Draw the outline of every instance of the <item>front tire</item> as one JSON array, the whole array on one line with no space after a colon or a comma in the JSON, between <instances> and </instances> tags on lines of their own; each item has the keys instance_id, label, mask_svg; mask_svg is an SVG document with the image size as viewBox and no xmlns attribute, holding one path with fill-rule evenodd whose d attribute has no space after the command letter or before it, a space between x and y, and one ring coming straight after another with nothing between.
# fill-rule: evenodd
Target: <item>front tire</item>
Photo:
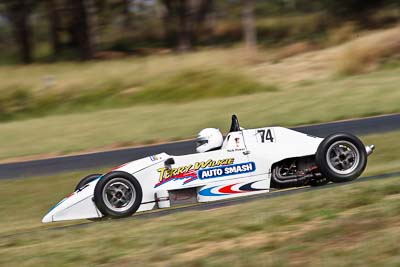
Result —
<instances>
[{"instance_id":1,"label":"front tire","mask_svg":"<svg viewBox=\"0 0 400 267\"><path fill-rule=\"evenodd\" d=\"M328 136L324 139L319 146L316 155L316 162L322 175L331 181L336 183L352 181L360 176L366 167L367 161L367 153L364 145L356 136L345 133L339 133Z\"/></svg>"},{"instance_id":2,"label":"front tire","mask_svg":"<svg viewBox=\"0 0 400 267\"><path fill-rule=\"evenodd\" d=\"M138 181L129 173L118 171L111 172L102 177L96 185L94 192L94 200L98 209L102 212L103 215L115 218L121 218L130 216L138 210L142 200L142 190Z\"/></svg>"}]
</instances>

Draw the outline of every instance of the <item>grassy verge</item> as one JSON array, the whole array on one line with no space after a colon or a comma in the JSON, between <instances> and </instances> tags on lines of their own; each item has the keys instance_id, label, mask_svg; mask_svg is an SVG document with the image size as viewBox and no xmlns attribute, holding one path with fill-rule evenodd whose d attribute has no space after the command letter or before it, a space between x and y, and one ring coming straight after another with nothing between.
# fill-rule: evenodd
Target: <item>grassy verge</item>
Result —
<instances>
[{"instance_id":1,"label":"grassy verge","mask_svg":"<svg viewBox=\"0 0 400 267\"><path fill-rule=\"evenodd\" d=\"M228 129L230 122L230 115L235 112L238 116L242 126L248 128L270 125L281 125L285 126L321 122L347 118L367 116L395 112L400 112L400 92L398 88L400 81L397 68L349 78L333 79L316 82L305 82L274 92L259 93L251 95L229 97L222 99L205 99L187 103L165 103L142 105L127 108L98 111L81 114L62 115L0 124L0 159L43 154L54 155L101 148L106 148L180 139L195 136L200 129L207 127L218 127L224 132Z\"/></svg>"},{"instance_id":2,"label":"grassy verge","mask_svg":"<svg viewBox=\"0 0 400 267\"><path fill-rule=\"evenodd\" d=\"M40 220L48 208L70 192L82 172L52 177L0 182L0 205L3 215L0 226L0 266L67 266L80 265L129 266L133 264L144 266L223 266L230 263L235 266L306 265L314 266L395 265L399 263L400 241L399 227L400 211L400 182L399 178L345 185L339 188L325 189L274 199L265 200L209 211L186 212L147 220L125 220L94 223L82 228L72 228L54 231L49 229L55 226L74 224L70 223L40 225ZM396 141L400 136L400 131L382 135L373 135L362 138L364 142L377 144L377 151L371 158L365 175L389 171L398 171L400 146ZM7 237L3 236L22 232L29 233Z\"/></svg>"},{"instance_id":3,"label":"grassy verge","mask_svg":"<svg viewBox=\"0 0 400 267\"><path fill-rule=\"evenodd\" d=\"M196 99L247 94L264 91L276 90L277 86L261 82L245 71L249 65L240 48L223 50L202 51L183 55L158 55L146 57L132 57L125 59L79 63L36 64L31 66L20 66L0 67L0 120L4 121L59 114L97 110L135 105L151 102L162 102L175 103L176 99L186 101ZM170 96L160 99L160 94ZM260 57L266 57L261 52ZM178 98L187 95L182 99Z\"/></svg>"},{"instance_id":4,"label":"grassy verge","mask_svg":"<svg viewBox=\"0 0 400 267\"><path fill-rule=\"evenodd\" d=\"M160 77L156 80L142 83L132 81L126 84L116 80L110 80L96 87L80 91L79 87L66 89L62 91L51 91L35 93L30 88L15 87L4 91L0 97L0 120L7 121L15 119L24 119L32 117L42 117L51 114L60 114L72 112L97 110L129 106L133 104L186 102L201 99L218 98L279 90L276 86L262 84L239 73L226 73L216 70L207 69L203 70L183 70L165 77Z\"/></svg>"},{"instance_id":5,"label":"grassy verge","mask_svg":"<svg viewBox=\"0 0 400 267\"><path fill-rule=\"evenodd\" d=\"M5 266L73 266L77 265L94 266L98 265L107 266L225 266L229 264L236 266L356 266L374 265L395 266L399 263L400 242L399 228L400 208L399 204L400 188L399 178L395 179L357 184L274 199L264 200L216 210L199 212L187 212L149 220L126 220L97 223L83 228L73 228L55 231L50 230L0 239L0 263Z\"/></svg>"}]
</instances>

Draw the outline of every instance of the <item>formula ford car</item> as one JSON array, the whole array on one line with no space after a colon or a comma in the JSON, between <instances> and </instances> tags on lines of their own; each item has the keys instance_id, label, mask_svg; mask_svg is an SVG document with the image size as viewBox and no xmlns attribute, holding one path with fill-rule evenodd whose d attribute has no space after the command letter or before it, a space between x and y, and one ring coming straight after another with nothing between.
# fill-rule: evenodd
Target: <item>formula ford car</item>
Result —
<instances>
[{"instance_id":1,"label":"formula ford car","mask_svg":"<svg viewBox=\"0 0 400 267\"><path fill-rule=\"evenodd\" d=\"M221 137L221 146L211 151L180 156L174 156L163 153L151 156L124 164L103 175L99 174L90 175L82 179L76 187L75 191L52 208L42 221L47 222L77 219L96 219L104 217L119 218L130 216L136 212L200 202L206 202L267 192L278 189L303 186L319 186L330 182L339 183L353 180L361 175L367 165L367 156L373 152L374 146L366 146L355 136L345 133L335 133L323 139L280 127L269 127L253 129L240 129L237 117L233 114L231 129L225 138Z\"/></svg>"}]
</instances>

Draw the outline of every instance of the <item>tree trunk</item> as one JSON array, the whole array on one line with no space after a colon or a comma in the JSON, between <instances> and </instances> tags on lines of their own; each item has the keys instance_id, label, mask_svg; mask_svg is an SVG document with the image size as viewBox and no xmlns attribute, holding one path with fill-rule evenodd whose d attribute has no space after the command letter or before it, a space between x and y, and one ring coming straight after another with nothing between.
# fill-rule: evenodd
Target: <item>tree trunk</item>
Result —
<instances>
[{"instance_id":1,"label":"tree trunk","mask_svg":"<svg viewBox=\"0 0 400 267\"><path fill-rule=\"evenodd\" d=\"M28 64L32 62L32 53L33 49L32 44L32 30L29 21L29 16L31 11L31 7L30 3L26 0L18 0L8 4L8 16L12 24L13 28L13 32L15 40L19 49L20 57L22 62Z\"/></svg>"},{"instance_id":2,"label":"tree trunk","mask_svg":"<svg viewBox=\"0 0 400 267\"><path fill-rule=\"evenodd\" d=\"M24 15L23 15L18 19L17 28L18 26L17 32L21 54L21 58L24 63L28 64L32 62L32 36L31 28L28 21L29 19L26 15L26 11L24 11Z\"/></svg>"},{"instance_id":3,"label":"tree trunk","mask_svg":"<svg viewBox=\"0 0 400 267\"><path fill-rule=\"evenodd\" d=\"M176 24L174 20L175 16L175 10L173 5L172 0L163 0L164 8L165 6L165 11L163 16L164 36L164 41L166 46L169 47L174 47L176 44L177 34L176 27L177 29Z\"/></svg>"},{"instance_id":4,"label":"tree trunk","mask_svg":"<svg viewBox=\"0 0 400 267\"><path fill-rule=\"evenodd\" d=\"M192 43L196 43L198 41L198 37L202 35L207 37L205 38L209 40L212 35L212 25L214 24L210 23L206 24L206 20L208 15L212 12L213 8L214 2L213 0L202 0L198 2L198 6L196 8L196 12L194 22L194 28L192 38Z\"/></svg>"},{"instance_id":5,"label":"tree trunk","mask_svg":"<svg viewBox=\"0 0 400 267\"><path fill-rule=\"evenodd\" d=\"M205 20L206 16L210 11L213 4L213 0L163 0L162 2L165 7L164 22L166 43L170 46L172 44L176 44L179 51L184 52L190 50L195 42L196 42L197 36Z\"/></svg>"},{"instance_id":6,"label":"tree trunk","mask_svg":"<svg viewBox=\"0 0 400 267\"><path fill-rule=\"evenodd\" d=\"M256 50L257 48L257 36L255 22L254 10L255 4L255 0L243 0L243 15L242 19L243 29L244 40L247 50L251 51L251 52Z\"/></svg>"},{"instance_id":7,"label":"tree trunk","mask_svg":"<svg viewBox=\"0 0 400 267\"><path fill-rule=\"evenodd\" d=\"M84 1L87 12L88 34L91 45L93 55L97 49L97 47L100 42L99 37L100 37L99 32L98 12L98 8L96 4L96 0L88 0Z\"/></svg>"},{"instance_id":8,"label":"tree trunk","mask_svg":"<svg viewBox=\"0 0 400 267\"><path fill-rule=\"evenodd\" d=\"M79 56L81 60L87 60L93 58L94 53L93 48L92 38L89 20L89 14L86 5L85 0L70 0L71 8L71 24L72 22L71 28L74 41L78 46Z\"/></svg>"},{"instance_id":9,"label":"tree trunk","mask_svg":"<svg viewBox=\"0 0 400 267\"><path fill-rule=\"evenodd\" d=\"M212 9L214 2L213 0L202 0L199 5L198 8L196 18L196 23L199 25L203 24L205 20L207 15Z\"/></svg>"},{"instance_id":10,"label":"tree trunk","mask_svg":"<svg viewBox=\"0 0 400 267\"><path fill-rule=\"evenodd\" d=\"M131 30L132 26L132 18L130 10L130 4L134 1L128 0L122 0L123 10L123 22L124 30L127 32Z\"/></svg>"},{"instance_id":11,"label":"tree trunk","mask_svg":"<svg viewBox=\"0 0 400 267\"><path fill-rule=\"evenodd\" d=\"M62 45L61 44L59 33L61 25L60 16L59 12L58 11L58 6L56 0L47 0L46 5L47 3L47 8L50 24L50 38L54 56L58 56L61 52Z\"/></svg>"},{"instance_id":12,"label":"tree trunk","mask_svg":"<svg viewBox=\"0 0 400 267\"><path fill-rule=\"evenodd\" d=\"M191 33L192 35L190 24L191 14L189 4L188 5L188 0L179 0L178 12L179 22L178 51L183 52L185 52L191 49Z\"/></svg>"}]
</instances>

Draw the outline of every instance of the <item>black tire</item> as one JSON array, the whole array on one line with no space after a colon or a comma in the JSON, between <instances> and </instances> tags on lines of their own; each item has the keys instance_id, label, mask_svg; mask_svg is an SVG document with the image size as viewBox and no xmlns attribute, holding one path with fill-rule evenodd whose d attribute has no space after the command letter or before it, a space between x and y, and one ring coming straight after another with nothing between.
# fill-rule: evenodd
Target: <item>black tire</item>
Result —
<instances>
[{"instance_id":1,"label":"black tire","mask_svg":"<svg viewBox=\"0 0 400 267\"><path fill-rule=\"evenodd\" d=\"M346 133L339 133L328 136L324 139L319 146L316 155L316 162L322 175L331 181L336 183L352 181L360 176L366 167L367 161L367 153L364 144L356 136Z\"/></svg>"},{"instance_id":2,"label":"black tire","mask_svg":"<svg viewBox=\"0 0 400 267\"><path fill-rule=\"evenodd\" d=\"M313 187L323 186L329 183L329 180L327 178L323 177L323 178L314 179L310 181L309 185Z\"/></svg>"},{"instance_id":3,"label":"black tire","mask_svg":"<svg viewBox=\"0 0 400 267\"><path fill-rule=\"evenodd\" d=\"M96 185L94 192L94 201L97 207L102 213L103 215L108 216L114 218L119 218L128 217L135 213L139 207L142 201L142 190L140 185L138 181L131 174L124 172L118 171L114 171L116 172L111 172L102 177ZM119 202L116 203L123 203L123 198L127 201L129 201L126 206L117 207L111 200L114 198ZM118 189L118 186L120 189L122 184L124 192ZM128 194L132 194L130 199ZM125 194L127 194L128 196L126 199ZM117 191L112 191L117 189ZM118 197L118 192L120 194ZM108 192L107 194L106 189Z\"/></svg>"},{"instance_id":4,"label":"black tire","mask_svg":"<svg viewBox=\"0 0 400 267\"><path fill-rule=\"evenodd\" d=\"M87 176L83 178L82 178L76 186L74 191L76 191L84 186L89 183L99 178L102 174L92 174Z\"/></svg>"}]
</instances>

